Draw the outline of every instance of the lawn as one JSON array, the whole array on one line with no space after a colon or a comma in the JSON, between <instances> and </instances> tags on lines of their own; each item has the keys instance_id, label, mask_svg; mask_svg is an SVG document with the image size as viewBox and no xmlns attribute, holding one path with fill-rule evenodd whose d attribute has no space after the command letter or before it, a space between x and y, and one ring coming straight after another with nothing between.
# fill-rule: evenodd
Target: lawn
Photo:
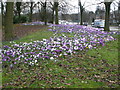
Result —
<instances>
[{"instance_id":1,"label":"lawn","mask_svg":"<svg viewBox=\"0 0 120 90\"><path fill-rule=\"evenodd\" d=\"M24 42L28 42L36 40L42 40L44 38L45 39L49 39L49 37L53 36L53 32L48 31L49 28L50 30L50 27L45 26L47 27L43 26L42 27L41 29L41 25L35 26L37 27L32 26L28 25L30 26L21 26L15 25L15 30L16 28L15 32L18 34L16 35L21 37L20 38L16 40L13 40L17 43ZM3 45L12 45L8 42L3 42ZM22 29L25 30L23 33ZM18 29L19 27L19 31ZM20 36L19 34L20 32ZM30 29L31 28L33 29Z\"/></svg>"},{"instance_id":2,"label":"lawn","mask_svg":"<svg viewBox=\"0 0 120 90\"><path fill-rule=\"evenodd\" d=\"M3 87L4 88L115 88L119 87L118 82L118 37L116 37L116 40L107 42L106 41L105 46L101 46L101 45L96 48L90 49L86 49L86 51L79 51L75 54L74 52L72 55L61 56L57 58L51 60L49 59L43 59L45 60L39 59L38 65L30 66L32 65L23 64L17 65L11 68L8 66L10 65L4 66L2 76L3 83L2 81ZM53 36L54 36L53 32L49 31L46 30L49 28L45 28L47 29L42 30L23 37L21 39L14 41L18 43L23 42L31 42L31 38L33 41L37 40L48 39ZM70 38L76 36L72 33L63 33ZM7 42L3 44L9 45L9 43ZM59 36L62 34L56 34Z\"/></svg>"}]
</instances>

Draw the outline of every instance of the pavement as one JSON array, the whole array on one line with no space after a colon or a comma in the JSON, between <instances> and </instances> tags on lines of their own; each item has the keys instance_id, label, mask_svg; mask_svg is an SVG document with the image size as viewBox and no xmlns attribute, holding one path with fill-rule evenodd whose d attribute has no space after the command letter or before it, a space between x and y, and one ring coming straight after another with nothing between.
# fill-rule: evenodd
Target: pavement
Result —
<instances>
[{"instance_id":1,"label":"pavement","mask_svg":"<svg viewBox=\"0 0 120 90\"><path fill-rule=\"evenodd\" d=\"M110 31L120 31L120 26L110 26ZM87 25L91 27L93 26L89 25Z\"/></svg>"},{"instance_id":2,"label":"pavement","mask_svg":"<svg viewBox=\"0 0 120 90\"><path fill-rule=\"evenodd\" d=\"M118 26L110 26L110 30L113 31L120 31L120 27Z\"/></svg>"}]
</instances>

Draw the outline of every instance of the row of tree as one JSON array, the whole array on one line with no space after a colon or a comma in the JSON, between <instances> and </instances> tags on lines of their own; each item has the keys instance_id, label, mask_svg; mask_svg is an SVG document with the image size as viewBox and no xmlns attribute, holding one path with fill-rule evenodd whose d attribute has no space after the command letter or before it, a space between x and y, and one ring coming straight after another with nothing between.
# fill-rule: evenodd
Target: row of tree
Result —
<instances>
[{"instance_id":1,"label":"row of tree","mask_svg":"<svg viewBox=\"0 0 120 90\"><path fill-rule=\"evenodd\" d=\"M110 1L104 0L104 2L97 3L99 4L104 3L105 7L105 22L104 31L110 31L109 27L110 25L109 21L110 17L110 7L111 3L115 0L108 0ZM84 3L82 6L81 1L82 0L79 0L80 14L80 25L83 25L83 11L85 10Z\"/></svg>"},{"instance_id":2,"label":"row of tree","mask_svg":"<svg viewBox=\"0 0 120 90\"><path fill-rule=\"evenodd\" d=\"M49 2L48 4L47 0L43 1L41 0L38 2L7 2L3 4L1 1L1 8L3 20L1 21L3 21L4 29L5 34L4 35L6 41L13 40L13 39L15 36L13 32L13 17L17 17L16 16L18 17L17 21L20 21L22 16L21 17L21 13L25 14L25 12L28 16L29 18L29 22L32 22L33 14L35 10L36 12L36 7L38 7L38 11L41 12L42 12L43 16L42 18L46 26L47 24L47 19L50 17L47 17L47 11L49 8L52 12L51 11L52 15L52 17L51 21L52 19L51 23L59 24L58 14L59 8L59 7L63 9L65 6L66 8L66 4L68 3L64 3L67 1L64 0L60 3L55 0L53 1L55 2ZM27 10L27 13L26 12Z\"/></svg>"},{"instance_id":3,"label":"row of tree","mask_svg":"<svg viewBox=\"0 0 120 90\"><path fill-rule=\"evenodd\" d=\"M5 35L5 40L10 41L8 40L13 40L13 39L15 36L13 32L13 18L14 16L18 16L18 21L20 21L21 17L21 13L24 13L25 15L26 11L30 13L27 13L29 17L29 22L32 22L32 19L34 11L36 11L36 9L34 10L35 7L38 7L38 11L40 12L42 11L43 16L43 20L46 26L48 21L46 20L48 19L47 15L47 11L48 9L50 10L52 14L51 23L59 24L58 12L60 9L66 12L66 7L68 6L65 0L61 1L63 2L59 2L56 0L53 1L55 2L49 2L48 4L47 0L44 1L40 0L41 1L34 3L36 2L15 2L17 3L13 2L6 2L4 5L1 1L1 7L2 7L1 9L3 18L3 22ZM106 13L105 14L105 26L104 30L107 31L109 31L109 24L110 10L110 6L112 2L113 1L115 0L111 0L111 2L104 2L105 6ZM81 0L79 0L80 12L80 24L83 25L83 12L85 9L84 5L81 4Z\"/></svg>"}]
</instances>

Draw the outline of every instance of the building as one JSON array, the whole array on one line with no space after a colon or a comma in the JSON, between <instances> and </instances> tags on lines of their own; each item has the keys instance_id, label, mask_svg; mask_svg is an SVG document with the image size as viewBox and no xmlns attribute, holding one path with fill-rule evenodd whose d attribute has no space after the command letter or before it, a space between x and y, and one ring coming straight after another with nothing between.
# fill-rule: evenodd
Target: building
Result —
<instances>
[{"instance_id":1,"label":"building","mask_svg":"<svg viewBox=\"0 0 120 90\"><path fill-rule=\"evenodd\" d=\"M105 19L105 11L104 7L97 6L95 13L95 17L97 18L94 19Z\"/></svg>"}]
</instances>

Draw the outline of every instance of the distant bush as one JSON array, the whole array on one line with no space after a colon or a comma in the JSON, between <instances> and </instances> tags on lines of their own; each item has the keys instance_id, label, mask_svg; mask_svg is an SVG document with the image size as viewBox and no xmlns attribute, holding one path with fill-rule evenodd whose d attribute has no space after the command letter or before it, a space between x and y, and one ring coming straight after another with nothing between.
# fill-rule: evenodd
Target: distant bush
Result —
<instances>
[{"instance_id":1,"label":"distant bush","mask_svg":"<svg viewBox=\"0 0 120 90\"><path fill-rule=\"evenodd\" d=\"M29 21L29 20L28 16L24 15L21 15L20 19L19 16L14 16L13 21L14 24L20 23L24 23Z\"/></svg>"}]
</instances>

